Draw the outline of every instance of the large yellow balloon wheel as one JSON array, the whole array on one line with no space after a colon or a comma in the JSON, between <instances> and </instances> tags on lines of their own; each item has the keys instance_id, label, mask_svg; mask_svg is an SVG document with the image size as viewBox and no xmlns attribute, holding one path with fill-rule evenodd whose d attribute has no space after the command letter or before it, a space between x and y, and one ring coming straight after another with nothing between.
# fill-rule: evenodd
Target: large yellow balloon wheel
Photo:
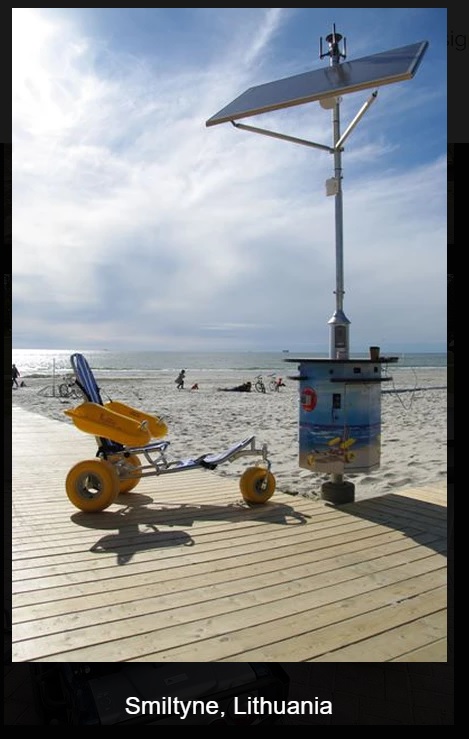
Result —
<instances>
[{"instance_id":1,"label":"large yellow balloon wheel","mask_svg":"<svg viewBox=\"0 0 469 739\"><path fill-rule=\"evenodd\" d=\"M69 500L79 509L86 512L95 512L104 510L114 501L119 491L119 482L117 472L111 463L105 460L93 459L77 463L68 473L66 480L66 490Z\"/></svg>"},{"instance_id":2,"label":"large yellow balloon wheel","mask_svg":"<svg viewBox=\"0 0 469 739\"><path fill-rule=\"evenodd\" d=\"M124 457L125 467L121 464L115 465L117 459L112 457L108 459L115 467L118 476L119 494L124 494L129 492L135 488L140 481L142 474L142 470L138 469L140 466L140 460L138 456L133 454L128 457ZM131 472L132 477L120 477L127 472Z\"/></svg>"},{"instance_id":3,"label":"large yellow balloon wheel","mask_svg":"<svg viewBox=\"0 0 469 739\"><path fill-rule=\"evenodd\" d=\"M269 471L264 468L258 467L252 467L245 470L240 479L240 489L244 500L249 503L260 504L264 503L271 498L275 491L276 483L274 475Z\"/></svg>"}]
</instances>

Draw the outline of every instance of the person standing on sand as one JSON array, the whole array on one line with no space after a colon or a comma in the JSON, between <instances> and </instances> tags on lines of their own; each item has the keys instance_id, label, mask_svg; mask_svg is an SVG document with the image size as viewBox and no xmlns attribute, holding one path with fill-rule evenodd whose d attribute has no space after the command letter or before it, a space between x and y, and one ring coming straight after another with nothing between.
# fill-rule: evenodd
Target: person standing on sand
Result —
<instances>
[{"instance_id":1,"label":"person standing on sand","mask_svg":"<svg viewBox=\"0 0 469 739\"><path fill-rule=\"evenodd\" d=\"M14 387L18 388L19 386L18 382L18 378L20 375L20 373L18 369L14 363L12 366L12 387Z\"/></svg>"},{"instance_id":2,"label":"person standing on sand","mask_svg":"<svg viewBox=\"0 0 469 739\"><path fill-rule=\"evenodd\" d=\"M181 370L178 376L175 381L178 390L183 389L184 389L185 369Z\"/></svg>"}]
</instances>

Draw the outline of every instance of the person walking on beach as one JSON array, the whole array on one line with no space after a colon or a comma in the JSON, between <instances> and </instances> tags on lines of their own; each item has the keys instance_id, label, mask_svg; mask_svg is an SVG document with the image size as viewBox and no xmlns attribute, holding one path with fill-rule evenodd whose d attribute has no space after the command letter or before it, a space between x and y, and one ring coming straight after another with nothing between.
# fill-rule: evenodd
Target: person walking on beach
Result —
<instances>
[{"instance_id":1,"label":"person walking on beach","mask_svg":"<svg viewBox=\"0 0 469 739\"><path fill-rule=\"evenodd\" d=\"M19 387L18 378L20 375L20 373L18 369L14 363L12 366L12 387L16 387L17 388Z\"/></svg>"},{"instance_id":2,"label":"person walking on beach","mask_svg":"<svg viewBox=\"0 0 469 739\"><path fill-rule=\"evenodd\" d=\"M179 389L177 390L184 389L185 369L181 370L178 376L175 381L177 389Z\"/></svg>"}]
</instances>

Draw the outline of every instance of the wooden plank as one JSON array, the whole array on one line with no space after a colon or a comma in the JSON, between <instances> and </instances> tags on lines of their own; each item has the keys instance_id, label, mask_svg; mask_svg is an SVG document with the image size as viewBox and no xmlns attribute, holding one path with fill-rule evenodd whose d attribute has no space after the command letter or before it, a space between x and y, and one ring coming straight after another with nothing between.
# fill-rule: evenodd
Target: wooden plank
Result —
<instances>
[{"instance_id":1,"label":"wooden plank","mask_svg":"<svg viewBox=\"0 0 469 739\"><path fill-rule=\"evenodd\" d=\"M416 502L411 499L402 498L396 495L387 495L361 502L360 509L360 515L364 516L368 514L376 518L381 515L384 520L392 520L395 522L405 524L411 519L415 524L419 524L423 527L436 529L445 530L446 526L446 507L438 506L434 504L421 501Z\"/></svg>"},{"instance_id":2,"label":"wooden plank","mask_svg":"<svg viewBox=\"0 0 469 739\"><path fill-rule=\"evenodd\" d=\"M100 591L95 594L90 593L84 598L80 595L42 603L34 603L34 595L29 604L22 607L16 606L14 616L14 623L18 623L68 613L72 613L112 604L141 601L155 596L214 586L228 579L233 588L235 583L241 581L242 586L253 588L262 587L269 584L269 580L279 582L283 579L290 580L306 577L310 569L314 575L326 570L342 569L353 564L362 564L395 553L401 553L407 557L410 550L415 550L422 554L422 547L411 540L401 538L382 543L375 542L370 553L369 547L363 549L363 541L352 542L347 554L333 556L327 549L325 559L320 558L321 552L308 551L300 555L293 554L287 557L273 561L249 562L243 566L238 565L228 570L213 571L208 567L198 575L191 570L191 578L182 572L180 576L150 582L143 586L135 586L109 591ZM262 579L257 585L255 580L259 575ZM382 535L382 539L389 539L390 535ZM342 545L342 552L347 548ZM427 536L431 542L431 534Z\"/></svg>"},{"instance_id":3,"label":"wooden plank","mask_svg":"<svg viewBox=\"0 0 469 739\"><path fill-rule=\"evenodd\" d=\"M223 625L213 633L199 624L191 624L190 633L178 626L146 635L129 649L133 638L125 638L114 643L115 659L122 661L154 662L203 661L281 661L296 662L316 658L332 647L336 648L341 641L346 646L365 633L370 634L374 630L379 634L385 625L386 630L411 618L415 619L417 613L435 612L440 606L445 593L444 585L434 588L435 580L433 572L416 578L412 578L380 588L372 593L374 601L370 602L368 592L365 600L363 593L341 600L309 607L301 611L277 614L276 610L269 609L261 622L255 618L240 618L237 630L223 629ZM38 661L79 661L88 650L78 649L42 658ZM415 604L412 614L400 607L408 601ZM368 653L364 650L360 661L372 661ZM397 607L388 605L393 598L403 602ZM101 652L97 647L90 652L96 656ZM377 617L370 623L373 614ZM417 604L417 597L423 599Z\"/></svg>"},{"instance_id":4,"label":"wooden plank","mask_svg":"<svg viewBox=\"0 0 469 739\"><path fill-rule=\"evenodd\" d=\"M69 611L59 616L16 624L14 629L15 639L28 638L32 630L38 635L82 628L89 625L114 621L125 621L144 614L156 614L166 610L179 609L193 605L199 607L214 599L226 599L235 597L240 607L255 596L256 603L282 598L285 590L287 595L310 591L312 586L321 587L377 572L422 559L428 556L421 548L414 547L400 552L381 556L375 559L364 562L360 554L356 557L351 556L348 564L330 561L307 563L300 568L287 568L276 570L270 573L262 572L256 576L249 576L239 580L231 580L208 584L204 586L194 584L192 588L184 590L172 589L166 585L154 595L137 600L133 599L119 604L99 605L81 612Z\"/></svg>"},{"instance_id":5,"label":"wooden plank","mask_svg":"<svg viewBox=\"0 0 469 739\"><path fill-rule=\"evenodd\" d=\"M13 548L15 563L27 558L29 551L38 556L59 554L65 550L71 553L82 550L84 544L94 543L97 531L118 530L123 541L135 539L139 534L139 526L185 527L196 528L198 533L220 534L224 537L234 538L244 533L254 532L261 527L265 531L287 522L325 527L343 522L349 523L355 519L368 520L396 527L396 523L404 522L409 526L409 519L414 527L426 531L430 528L445 532L445 516L438 520L418 515L403 505L397 511L395 506L387 506L384 499L380 506L370 507L368 500L355 504L353 510L341 510L312 503L315 507L309 510L302 503L294 510L289 504L287 496L281 495L272 502L254 511L241 503L222 506L197 504L193 508L186 503L180 504L174 503L174 510L161 509L153 505L138 510L132 509L129 513L118 511L106 511L99 514L78 514L77 523L87 527L83 529L78 525L59 526L57 531L52 521L34 525L29 521L30 532L27 537L14 530Z\"/></svg>"},{"instance_id":6,"label":"wooden plank","mask_svg":"<svg viewBox=\"0 0 469 739\"><path fill-rule=\"evenodd\" d=\"M344 662L361 662L364 653L370 655L368 661L373 662L382 662L396 660L396 654L406 655L405 661L430 661L428 660L406 660L410 649L417 655L423 649L429 655L429 649L435 656L434 643L440 644L439 651L441 656L441 645L446 641L442 638L446 632L446 613L444 608L399 625L393 628L393 621L387 622L385 631L369 638L362 639L355 644L344 646L339 650L331 651L309 661ZM412 615L425 614L425 610L416 608L429 594L425 594L415 598L412 604Z\"/></svg>"},{"instance_id":7,"label":"wooden plank","mask_svg":"<svg viewBox=\"0 0 469 739\"><path fill-rule=\"evenodd\" d=\"M368 594L366 600L367 605L370 598L369 591L402 580L415 578L422 574L432 572L434 585L445 581L446 571L440 555L433 555L420 560L379 572L375 572L337 583L335 573L324 573L315 578L313 583L295 584L291 587L285 586L266 588L261 593L249 592L240 597L216 598L210 601L183 607L140 616L136 615L129 621L103 622L73 631L62 631L49 636L33 636L37 623L30 624L30 639L18 642L13 629L13 661L40 659L55 653L66 660L74 660L84 645L90 661L108 661L111 654L125 660L148 652L157 640L167 649L184 641L190 643L217 633L226 634L237 629L240 623L248 622L252 625L268 621L272 614L286 615L307 609L314 602L341 600L359 592ZM290 661L297 661L294 655Z\"/></svg>"},{"instance_id":8,"label":"wooden plank","mask_svg":"<svg viewBox=\"0 0 469 739\"><path fill-rule=\"evenodd\" d=\"M14 580L36 578L40 568L42 578L52 576L65 570L69 573L82 571L88 569L90 560L97 568L108 567L114 563L116 553L138 555L138 562L153 560L156 554L165 558L178 556L177 544L190 541L197 543L197 552L220 552L248 547L257 549L260 533L256 530L240 528L238 531L230 532L233 536L224 535L223 531L211 533L195 526L189 530L162 530L152 531L146 534L135 527L133 540L121 539L121 532L108 534L89 549L82 552L68 552L66 548L59 554L30 558L13 562L12 575ZM269 526L267 521L262 529L262 544L264 549L276 548L286 542L328 534L336 534L339 530L345 534L351 531L366 529L375 526L373 522L343 518L340 522L311 523L299 533L294 533L290 527ZM383 523L379 531L388 530ZM171 544L175 545L176 549L167 549ZM101 555L98 562L96 558L97 554Z\"/></svg>"},{"instance_id":9,"label":"wooden plank","mask_svg":"<svg viewBox=\"0 0 469 739\"><path fill-rule=\"evenodd\" d=\"M148 565L146 560L151 560L155 567L180 567L204 561L218 561L224 558L230 560L241 555L250 554L253 558L253 551L259 557L263 551L266 555L282 546L283 538L287 543L293 540L291 532L286 532L283 536L279 534L275 539L275 547L270 540L259 540L259 536L246 536L237 544L229 545L222 539L205 546L201 545L193 552L190 545L194 538L181 535L182 551L188 550L191 552L182 554L180 550L164 548L164 553L156 548L139 552L138 560L129 564L135 574L143 572ZM22 570L17 579L13 577L13 588L15 592L46 587L96 580L98 578L119 577L128 574L123 567L115 567L115 563L109 558L104 560L100 554L100 559L93 559L93 569L80 563L66 567L59 565L42 568L40 580L38 580L38 571L34 568ZM387 531L387 527L379 527L372 523L362 522L354 522L338 527L333 527L316 535L320 538L326 534L343 536L355 532L366 533L368 529L382 533ZM295 535L299 542L311 537L311 531ZM172 536L169 541L173 543Z\"/></svg>"},{"instance_id":10,"label":"wooden plank","mask_svg":"<svg viewBox=\"0 0 469 739\"><path fill-rule=\"evenodd\" d=\"M172 569L162 569L155 566L154 570L147 568L142 574L126 573L121 577L42 589L15 593L15 602L19 607L33 603L45 603L55 600L65 599L75 595L88 597L94 593L102 594L142 586L144 589L159 582L188 580L185 571L176 572ZM269 552L267 557L260 557L262 567L276 569L283 558L290 561L292 557L307 554L308 561L325 558L362 548L367 549L389 541L405 541L405 537L398 532L393 531L382 534L371 528L369 535L365 538L360 530L343 537L339 536L318 541L307 540L302 543L294 543ZM190 569L191 578L200 577L207 573L209 577L234 577L238 571L247 566L249 571L253 565L252 551L245 555L221 560L211 560L199 563L192 563ZM444 543L436 540L435 547ZM429 539L429 545L433 544L433 540Z\"/></svg>"},{"instance_id":11,"label":"wooden plank","mask_svg":"<svg viewBox=\"0 0 469 739\"><path fill-rule=\"evenodd\" d=\"M433 641L418 648L414 648L411 652L407 652L398 657L392 657L389 661L404 662L430 662L432 663L447 662L447 652L448 646L446 637L435 641Z\"/></svg>"},{"instance_id":12,"label":"wooden plank","mask_svg":"<svg viewBox=\"0 0 469 739\"><path fill-rule=\"evenodd\" d=\"M316 630L301 639L289 639L263 649L266 661L276 661L279 654L290 654L290 661L362 662L389 661L391 655L408 648L408 644L418 643L422 644L422 640L440 639L445 633L445 608L435 611L438 606L433 591L414 596L397 607L388 605L373 611L353 617L339 624L335 624ZM250 661L253 657L254 651L243 652L243 659ZM409 621L414 623L415 628L410 630ZM309 656L304 661L304 653L309 650ZM350 642L359 642L350 646ZM375 634L377 638L371 639Z\"/></svg>"},{"instance_id":13,"label":"wooden plank","mask_svg":"<svg viewBox=\"0 0 469 739\"><path fill-rule=\"evenodd\" d=\"M181 521L168 519L162 516L160 521L159 511L146 508L144 514L127 523L123 516L119 521L119 513L112 520L109 516L101 521L97 519L86 519L88 527L91 522L96 528L79 529L72 532L74 536L65 538L66 533L56 540L61 542L52 547L50 538L39 538L28 543L27 547L15 548L13 554L14 570L27 566L29 559L40 564L47 559L49 564L53 564L52 558L56 556L61 557L65 554L75 557L78 553L87 559L88 553L84 547L95 544L97 532L117 531L123 547L139 540L146 526L158 531L170 530L175 527L196 531L198 537L205 542L218 539L239 539L249 534L259 538L259 531L263 532L263 538L276 538L284 509L277 506L263 513L259 512L255 518L249 515L250 510L245 517L240 509L232 518L230 512L219 512L218 518L225 517L226 521L215 520L207 523L207 517L199 511ZM302 522L298 511L297 516L298 526L302 523L324 530L334 525L351 522L351 518L340 512L318 516L312 516Z\"/></svg>"},{"instance_id":14,"label":"wooden plank","mask_svg":"<svg viewBox=\"0 0 469 739\"><path fill-rule=\"evenodd\" d=\"M414 600L424 594L428 595L427 607L433 608L440 607L444 603L445 587L433 588L432 575L428 574L381 588L372 593L373 598L364 600L363 595L353 596L337 602L327 603L292 615L244 628L241 624L237 630L221 636L200 639L196 642L161 651L157 650L129 661L247 661L257 651L257 659L271 661L271 654L282 654L289 662L306 661L321 651L328 642L324 637L327 630L327 638L332 639L340 632L346 644L353 638L353 618L365 616L387 606L394 598L398 601ZM371 661L371 650L363 650L360 661ZM332 658L323 661L337 661L337 651ZM380 628L387 627L386 621L380 620ZM351 627L349 637L346 632L350 620ZM395 644L394 654L401 653Z\"/></svg>"}]
</instances>

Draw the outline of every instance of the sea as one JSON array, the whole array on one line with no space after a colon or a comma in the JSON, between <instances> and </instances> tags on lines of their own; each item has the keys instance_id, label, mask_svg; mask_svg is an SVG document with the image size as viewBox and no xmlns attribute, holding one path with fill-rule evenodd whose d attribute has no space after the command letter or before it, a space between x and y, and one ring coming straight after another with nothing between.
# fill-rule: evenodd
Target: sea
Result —
<instances>
[{"instance_id":1,"label":"sea","mask_svg":"<svg viewBox=\"0 0 469 739\"><path fill-rule=\"evenodd\" d=\"M120 351L53 349L12 349L12 361L17 365L22 377L50 377L55 374L62 375L71 373L70 356L77 351L86 357L92 369L102 377L113 379L150 378L154 375L163 373L174 374L181 370L220 374L220 372L230 372L264 374L287 374L289 369L296 369L294 361L289 365L292 360L301 359L327 358L327 354L289 351L265 352L184 352L162 351ZM398 357L398 369L442 368L447 366L447 353L399 353L395 352L391 355ZM352 353L351 358L367 358L367 353Z\"/></svg>"}]
</instances>

